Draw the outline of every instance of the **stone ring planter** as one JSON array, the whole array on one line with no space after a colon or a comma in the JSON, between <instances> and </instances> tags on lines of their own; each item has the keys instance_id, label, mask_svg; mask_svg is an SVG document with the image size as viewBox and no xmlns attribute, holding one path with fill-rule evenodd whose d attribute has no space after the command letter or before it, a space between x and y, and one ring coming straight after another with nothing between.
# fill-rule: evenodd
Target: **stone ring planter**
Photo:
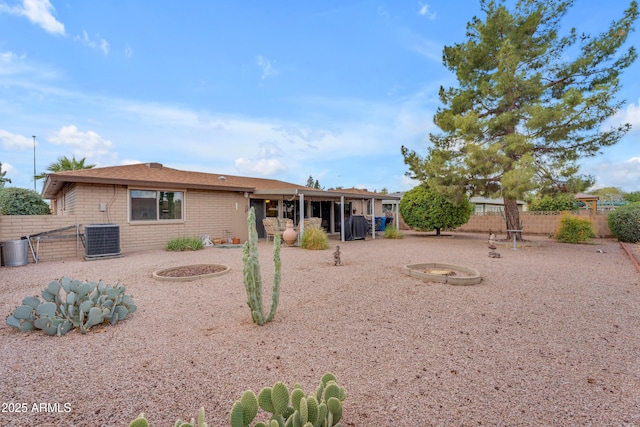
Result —
<instances>
[{"instance_id":1,"label":"stone ring planter","mask_svg":"<svg viewBox=\"0 0 640 427\"><path fill-rule=\"evenodd\" d=\"M155 271L152 275L154 279L161 281L184 282L203 278L219 276L225 274L230 271L230 267L222 264L196 264L192 265L188 265L168 268Z\"/></svg>"},{"instance_id":2,"label":"stone ring planter","mask_svg":"<svg viewBox=\"0 0 640 427\"><path fill-rule=\"evenodd\" d=\"M467 267L452 264L434 263L425 263L421 264L412 264L403 266L403 272L413 277L419 278L426 282L437 282L455 285L473 285L481 282L482 278L477 270Z\"/></svg>"}]
</instances>

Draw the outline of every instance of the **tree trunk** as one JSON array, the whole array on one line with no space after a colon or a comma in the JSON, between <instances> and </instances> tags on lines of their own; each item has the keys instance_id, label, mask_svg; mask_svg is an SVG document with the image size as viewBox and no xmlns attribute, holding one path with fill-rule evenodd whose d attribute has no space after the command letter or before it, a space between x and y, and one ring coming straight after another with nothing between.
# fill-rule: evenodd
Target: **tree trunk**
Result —
<instances>
[{"instance_id":1,"label":"tree trunk","mask_svg":"<svg viewBox=\"0 0 640 427\"><path fill-rule=\"evenodd\" d=\"M436 232L436 236L440 236L440 228L435 228Z\"/></svg>"},{"instance_id":2,"label":"tree trunk","mask_svg":"<svg viewBox=\"0 0 640 427\"><path fill-rule=\"evenodd\" d=\"M518 207L517 200L504 198L504 209L506 225L507 230L517 230L521 230L521 226ZM513 240L513 235L515 234L517 240L522 240L522 233L515 233L507 231L507 239Z\"/></svg>"}]
</instances>

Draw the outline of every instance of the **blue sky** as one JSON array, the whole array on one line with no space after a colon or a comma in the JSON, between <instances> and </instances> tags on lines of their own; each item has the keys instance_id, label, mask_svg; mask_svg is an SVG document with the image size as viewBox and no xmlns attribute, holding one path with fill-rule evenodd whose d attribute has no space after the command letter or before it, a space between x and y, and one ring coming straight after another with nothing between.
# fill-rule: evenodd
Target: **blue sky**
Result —
<instances>
[{"instance_id":1,"label":"blue sky","mask_svg":"<svg viewBox=\"0 0 640 427\"><path fill-rule=\"evenodd\" d=\"M457 84L441 62L443 46L465 41L466 23L479 12L479 0L438 1L385 0L299 2L122 0L0 0L0 160L13 186L33 188L34 138L36 134L36 173L41 173L61 156L86 158L87 163L106 166L155 161L177 169L278 179L304 185L311 174L325 189L339 186L404 192L416 185L405 177L406 167L399 149L403 145L425 154L429 132L436 131L432 119L438 105L438 88ZM582 172L596 176L598 187L617 186L626 191L640 190L640 65L637 61L623 76L621 97L628 102L614 119L631 123L635 128L617 145L604 151L602 156L582 162ZM579 0L564 22L584 33L599 34L628 7L629 1ZM637 45L640 38L637 32L629 38Z\"/></svg>"}]
</instances>

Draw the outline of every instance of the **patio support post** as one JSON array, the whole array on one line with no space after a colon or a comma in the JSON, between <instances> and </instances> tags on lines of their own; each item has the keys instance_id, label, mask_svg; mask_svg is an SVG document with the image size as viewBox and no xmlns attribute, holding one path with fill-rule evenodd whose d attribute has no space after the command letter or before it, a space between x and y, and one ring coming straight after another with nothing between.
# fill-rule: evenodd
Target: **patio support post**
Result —
<instances>
[{"instance_id":1,"label":"patio support post","mask_svg":"<svg viewBox=\"0 0 640 427\"><path fill-rule=\"evenodd\" d=\"M304 213L305 209L304 208L305 201L304 203L304 195L303 193L299 193L300 215L298 226L299 231L298 234L298 240L301 241L302 235L304 232L304 217L305 219Z\"/></svg>"},{"instance_id":2,"label":"patio support post","mask_svg":"<svg viewBox=\"0 0 640 427\"><path fill-rule=\"evenodd\" d=\"M372 228L372 239L375 239L376 233L376 227L375 208L375 198L372 198L371 201L371 208Z\"/></svg>"},{"instance_id":3,"label":"patio support post","mask_svg":"<svg viewBox=\"0 0 640 427\"><path fill-rule=\"evenodd\" d=\"M345 240L345 231L344 210L344 198L343 194L340 198L340 213L341 233L341 241L344 242Z\"/></svg>"}]
</instances>

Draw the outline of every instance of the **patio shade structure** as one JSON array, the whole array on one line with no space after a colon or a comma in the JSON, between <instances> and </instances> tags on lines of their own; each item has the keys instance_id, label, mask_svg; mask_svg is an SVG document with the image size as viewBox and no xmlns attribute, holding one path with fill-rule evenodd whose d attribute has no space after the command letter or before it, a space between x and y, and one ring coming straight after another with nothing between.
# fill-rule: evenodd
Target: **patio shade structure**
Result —
<instances>
[{"instance_id":1,"label":"patio shade structure","mask_svg":"<svg viewBox=\"0 0 640 427\"><path fill-rule=\"evenodd\" d=\"M371 210L370 214L372 219L371 236L374 240L376 231L375 222L376 215L383 216L382 209L379 213L375 211L376 201L388 200L392 200L396 201L394 219L396 228L399 228L399 201L401 197L386 194L372 193L365 190L320 190L307 187L303 187L293 186L292 188L266 189L257 189L252 193L252 197L269 197L280 196L289 201L298 200L299 202L298 218L305 218L305 201L326 201L338 203L340 207L340 217L336 219L340 224L341 241L345 241L345 226L346 224L344 210L345 202L357 200L366 201L370 201ZM304 221L299 221L299 235L301 236L304 232Z\"/></svg>"}]
</instances>

